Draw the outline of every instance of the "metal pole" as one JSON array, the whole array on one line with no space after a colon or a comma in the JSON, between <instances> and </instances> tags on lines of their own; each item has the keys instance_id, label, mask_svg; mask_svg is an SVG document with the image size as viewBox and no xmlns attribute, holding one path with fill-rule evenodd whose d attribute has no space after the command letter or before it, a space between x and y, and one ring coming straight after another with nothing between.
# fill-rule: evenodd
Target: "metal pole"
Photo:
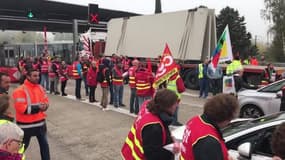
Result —
<instances>
[{"instance_id":1,"label":"metal pole","mask_svg":"<svg viewBox=\"0 0 285 160\"><path fill-rule=\"evenodd\" d=\"M74 61L77 55L76 46L77 46L78 38L78 21L79 20L75 19L73 21L73 45L72 49L73 47L73 52L71 56L71 63Z\"/></svg>"}]
</instances>

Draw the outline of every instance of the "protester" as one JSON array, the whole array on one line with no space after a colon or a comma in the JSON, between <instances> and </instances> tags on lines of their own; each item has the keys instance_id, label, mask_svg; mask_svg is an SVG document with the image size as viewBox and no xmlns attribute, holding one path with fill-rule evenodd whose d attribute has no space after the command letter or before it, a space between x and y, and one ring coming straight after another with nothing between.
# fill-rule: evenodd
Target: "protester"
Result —
<instances>
[{"instance_id":1,"label":"protester","mask_svg":"<svg viewBox=\"0 0 285 160\"><path fill-rule=\"evenodd\" d=\"M267 64L267 66L264 70L262 74L262 80L261 84L265 85L276 81L277 78L275 77L277 76L276 73L276 72L272 63L268 63L270 64Z\"/></svg>"},{"instance_id":2,"label":"protester","mask_svg":"<svg viewBox=\"0 0 285 160\"><path fill-rule=\"evenodd\" d=\"M285 159L285 123L283 123L277 128L276 128L272 136L272 142L271 144L273 153L275 156L274 155L273 160L280 160Z\"/></svg>"},{"instance_id":3,"label":"protester","mask_svg":"<svg viewBox=\"0 0 285 160\"><path fill-rule=\"evenodd\" d=\"M47 96L42 86L38 84L39 76L39 72L35 70L31 69L27 71L27 78L24 82L24 84L15 89L12 95L14 102L14 107L16 111L16 122L19 126L19 127L23 129L24 133L24 137L23 141L25 145L25 151L28 147L30 142L31 137L36 136L38 140L40 146L41 158L43 160L50 160L49 147L47 137L46 116L45 112L49 106L49 101Z\"/></svg>"},{"instance_id":4,"label":"protester","mask_svg":"<svg viewBox=\"0 0 285 160\"><path fill-rule=\"evenodd\" d=\"M198 73L199 83L200 91L199 98L207 98L209 89L209 78L207 77L207 73L209 61L208 58L206 58L203 63L199 64L198 67Z\"/></svg>"},{"instance_id":5,"label":"protester","mask_svg":"<svg viewBox=\"0 0 285 160\"><path fill-rule=\"evenodd\" d=\"M140 159L155 160L174 160L174 156L173 153L163 148L166 145L174 142L171 136L170 131L168 127L173 119L172 117L177 107L177 103L178 97L174 92L167 89L162 89L158 91L153 99L145 101L139 113L138 117L135 121L121 150L123 158L126 160ZM175 153L179 152L179 145L175 142L176 145L174 145L173 152Z\"/></svg>"},{"instance_id":6,"label":"protester","mask_svg":"<svg viewBox=\"0 0 285 160\"><path fill-rule=\"evenodd\" d=\"M176 109L173 118L174 116L174 119L172 123L172 125L176 126L180 126L182 125L178 120L178 112L179 104L181 100L181 94L186 90L184 84L184 83L178 72L176 73L168 79L167 84L167 89L171 90L171 91L175 92L178 97L178 101Z\"/></svg>"},{"instance_id":7,"label":"protester","mask_svg":"<svg viewBox=\"0 0 285 160\"><path fill-rule=\"evenodd\" d=\"M136 89L135 74L139 64L139 61L135 59L135 60L132 61L132 67L129 68L128 73L129 79L130 95L130 113L135 113L137 115L139 111L139 107L138 100L136 93Z\"/></svg>"},{"instance_id":8,"label":"protester","mask_svg":"<svg viewBox=\"0 0 285 160\"><path fill-rule=\"evenodd\" d=\"M142 65L140 65L137 70L135 74L136 92L136 93L138 100L139 107L141 107L142 103L147 100L152 98L153 94L154 94L154 90L153 85L152 87L154 81L154 77L150 71Z\"/></svg>"},{"instance_id":9,"label":"protester","mask_svg":"<svg viewBox=\"0 0 285 160\"><path fill-rule=\"evenodd\" d=\"M97 87L97 65L96 61L92 61L91 63L91 67L88 69L87 76L87 85L88 85L90 90L89 91L89 102L93 103L94 102L98 102L95 98L95 91Z\"/></svg>"},{"instance_id":10,"label":"protester","mask_svg":"<svg viewBox=\"0 0 285 160\"><path fill-rule=\"evenodd\" d=\"M46 56L42 58L41 64L40 66L41 70L40 74L41 72L41 80L40 84L47 90L45 91L49 91L49 75L48 77L49 65L48 59Z\"/></svg>"},{"instance_id":11,"label":"protester","mask_svg":"<svg viewBox=\"0 0 285 160\"><path fill-rule=\"evenodd\" d=\"M61 95L63 96L67 96L67 93L66 95L65 90L68 78L68 69L66 65L65 61L62 61L60 68L60 73L61 89Z\"/></svg>"},{"instance_id":12,"label":"protester","mask_svg":"<svg viewBox=\"0 0 285 160\"><path fill-rule=\"evenodd\" d=\"M111 81L111 73L109 68L110 62L110 60L106 59L106 58L102 60L102 64L100 64L99 69L98 75L97 79L99 83L100 82L102 90L102 96L100 105L102 106L103 111L107 108L108 98L109 91L109 87L112 82Z\"/></svg>"},{"instance_id":13,"label":"protester","mask_svg":"<svg viewBox=\"0 0 285 160\"><path fill-rule=\"evenodd\" d=\"M90 66L90 63L87 55L86 55L82 57L81 65L82 69L82 77L83 75L82 79L84 83L85 91L86 96L89 96L89 88L87 82L87 73Z\"/></svg>"},{"instance_id":14,"label":"protester","mask_svg":"<svg viewBox=\"0 0 285 160\"><path fill-rule=\"evenodd\" d=\"M23 140L24 133L21 128L19 128L16 124L12 123L7 123L0 125L0 160L21 160L22 158L22 154L17 153L22 146L23 144L22 138Z\"/></svg>"},{"instance_id":15,"label":"protester","mask_svg":"<svg viewBox=\"0 0 285 160\"><path fill-rule=\"evenodd\" d=\"M112 81L113 85L114 97L113 104L114 102L114 107L117 108L120 106L122 107L126 107L125 106L122 101L123 101L124 82L123 81L123 70L121 61L118 61L116 65L114 67L112 71Z\"/></svg>"},{"instance_id":16,"label":"protester","mask_svg":"<svg viewBox=\"0 0 285 160\"><path fill-rule=\"evenodd\" d=\"M83 100L81 96L81 83L83 78L82 67L81 63L81 59L82 58L78 57L78 60L73 63L73 75L76 82L75 91L75 95L77 100Z\"/></svg>"},{"instance_id":17,"label":"protester","mask_svg":"<svg viewBox=\"0 0 285 160\"><path fill-rule=\"evenodd\" d=\"M243 69L239 69L235 71L234 74L234 78L235 90L237 94L241 89L256 89L259 87L256 85L248 84L248 83L244 81L242 77L243 75Z\"/></svg>"},{"instance_id":18,"label":"protester","mask_svg":"<svg viewBox=\"0 0 285 160\"><path fill-rule=\"evenodd\" d=\"M0 95L4 94L8 94L8 92L10 85L11 81L9 75L5 73L0 72Z\"/></svg>"},{"instance_id":19,"label":"protester","mask_svg":"<svg viewBox=\"0 0 285 160\"><path fill-rule=\"evenodd\" d=\"M202 115L196 116L188 121L184 133L182 142L181 155L181 159L186 160L226 160L230 159L221 131L221 129L225 127L229 124L231 120L237 116L239 107L237 99L233 95L227 94L218 94L207 101L204 106L204 110Z\"/></svg>"}]
</instances>

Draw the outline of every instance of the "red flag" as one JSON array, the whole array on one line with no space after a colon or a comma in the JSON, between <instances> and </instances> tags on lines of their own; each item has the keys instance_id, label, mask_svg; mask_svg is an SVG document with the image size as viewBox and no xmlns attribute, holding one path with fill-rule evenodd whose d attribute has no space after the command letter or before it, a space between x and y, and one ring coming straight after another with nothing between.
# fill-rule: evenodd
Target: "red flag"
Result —
<instances>
[{"instance_id":1,"label":"red flag","mask_svg":"<svg viewBox=\"0 0 285 160\"><path fill-rule=\"evenodd\" d=\"M150 58L148 58L147 61L147 67L149 72L152 73L152 64Z\"/></svg>"},{"instance_id":2,"label":"red flag","mask_svg":"<svg viewBox=\"0 0 285 160\"><path fill-rule=\"evenodd\" d=\"M167 44L166 45L164 51L162 55L162 59L157 70L155 78L153 85L154 88L156 88L162 83L166 80L168 79L173 75L178 72L177 66L173 58L170 50Z\"/></svg>"}]
</instances>

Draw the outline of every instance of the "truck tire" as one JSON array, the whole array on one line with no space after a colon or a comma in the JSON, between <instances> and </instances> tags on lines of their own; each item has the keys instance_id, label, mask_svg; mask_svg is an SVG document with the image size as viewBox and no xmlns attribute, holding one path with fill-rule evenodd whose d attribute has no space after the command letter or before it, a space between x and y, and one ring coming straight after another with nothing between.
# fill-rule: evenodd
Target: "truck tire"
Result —
<instances>
[{"instance_id":1,"label":"truck tire","mask_svg":"<svg viewBox=\"0 0 285 160\"><path fill-rule=\"evenodd\" d=\"M193 70L190 71L185 74L184 81L185 84L188 89L195 89L195 90L199 89L199 82L198 77L195 71Z\"/></svg>"}]
</instances>

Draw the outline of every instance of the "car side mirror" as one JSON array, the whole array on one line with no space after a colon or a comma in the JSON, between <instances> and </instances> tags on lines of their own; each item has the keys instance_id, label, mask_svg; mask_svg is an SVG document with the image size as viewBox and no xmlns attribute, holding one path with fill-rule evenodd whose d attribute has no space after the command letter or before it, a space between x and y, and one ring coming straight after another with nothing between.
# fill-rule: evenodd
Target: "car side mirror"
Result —
<instances>
[{"instance_id":1,"label":"car side mirror","mask_svg":"<svg viewBox=\"0 0 285 160\"><path fill-rule=\"evenodd\" d=\"M276 98L281 98L282 96L282 91L278 91L276 94Z\"/></svg>"},{"instance_id":2,"label":"car side mirror","mask_svg":"<svg viewBox=\"0 0 285 160\"><path fill-rule=\"evenodd\" d=\"M251 159L252 151L252 146L250 142L245 142L247 143L244 143L238 146L238 152L240 157L238 158L241 159Z\"/></svg>"}]
</instances>

